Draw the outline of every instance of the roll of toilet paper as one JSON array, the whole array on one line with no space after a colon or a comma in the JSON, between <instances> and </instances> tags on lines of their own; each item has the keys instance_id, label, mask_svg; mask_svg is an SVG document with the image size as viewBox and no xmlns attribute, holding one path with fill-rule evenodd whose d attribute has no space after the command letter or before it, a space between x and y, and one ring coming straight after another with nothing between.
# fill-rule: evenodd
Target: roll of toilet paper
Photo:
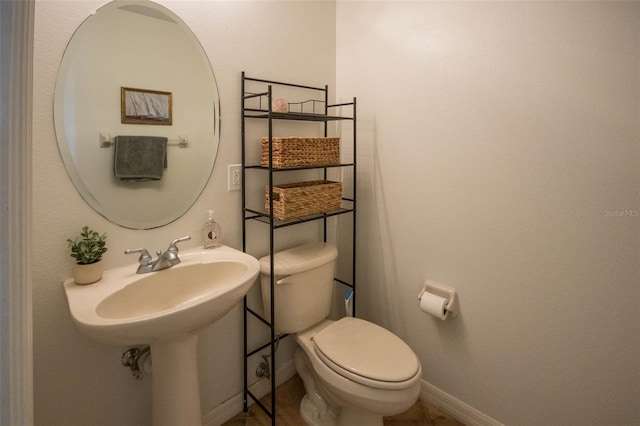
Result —
<instances>
[{"instance_id":1,"label":"roll of toilet paper","mask_svg":"<svg viewBox=\"0 0 640 426\"><path fill-rule=\"evenodd\" d=\"M444 320L447 318L448 312L446 308L447 299L441 297L431 293L426 292L421 295L420 301L420 306L421 310L439 319Z\"/></svg>"}]
</instances>

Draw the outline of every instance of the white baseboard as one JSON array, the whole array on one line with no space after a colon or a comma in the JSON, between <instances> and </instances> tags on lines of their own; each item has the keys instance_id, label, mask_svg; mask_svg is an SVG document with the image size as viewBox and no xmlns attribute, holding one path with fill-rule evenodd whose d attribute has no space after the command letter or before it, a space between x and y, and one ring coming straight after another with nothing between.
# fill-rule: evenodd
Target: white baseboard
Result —
<instances>
[{"instance_id":1,"label":"white baseboard","mask_svg":"<svg viewBox=\"0 0 640 426\"><path fill-rule=\"evenodd\" d=\"M243 393L241 392L227 400L207 413L203 414L203 426L210 426L219 425L229 420L243 411ZM276 370L276 385L278 386L290 379L296 374L294 360L291 359ZM259 398L268 394L271 390L271 383L265 378L257 381L249 387L252 394ZM250 397L248 400L250 407L254 403Z\"/></svg>"},{"instance_id":2,"label":"white baseboard","mask_svg":"<svg viewBox=\"0 0 640 426\"><path fill-rule=\"evenodd\" d=\"M420 397L422 400L440 408L446 413L469 426L503 426L501 423L468 405L440 389L423 380L422 383Z\"/></svg>"}]
</instances>

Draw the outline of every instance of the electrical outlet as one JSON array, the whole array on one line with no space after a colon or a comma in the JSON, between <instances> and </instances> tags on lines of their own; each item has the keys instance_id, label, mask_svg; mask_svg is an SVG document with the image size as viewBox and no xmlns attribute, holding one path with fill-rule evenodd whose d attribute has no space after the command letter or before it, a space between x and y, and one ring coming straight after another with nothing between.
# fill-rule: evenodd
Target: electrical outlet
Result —
<instances>
[{"instance_id":1,"label":"electrical outlet","mask_svg":"<svg viewBox=\"0 0 640 426\"><path fill-rule=\"evenodd\" d=\"M235 164L233 165L228 165L228 191L235 191L241 189L242 181L241 182L242 176L242 164Z\"/></svg>"}]
</instances>

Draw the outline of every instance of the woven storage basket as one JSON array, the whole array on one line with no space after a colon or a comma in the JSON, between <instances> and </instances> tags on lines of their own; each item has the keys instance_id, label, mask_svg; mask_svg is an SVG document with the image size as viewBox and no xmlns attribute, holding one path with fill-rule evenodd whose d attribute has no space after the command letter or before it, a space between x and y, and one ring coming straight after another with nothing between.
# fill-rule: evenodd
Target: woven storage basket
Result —
<instances>
[{"instance_id":1,"label":"woven storage basket","mask_svg":"<svg viewBox=\"0 0 640 426\"><path fill-rule=\"evenodd\" d=\"M322 180L279 185L273 187L274 198L273 202L274 210L274 217L280 220L287 220L320 213L324 213L339 210L341 206L342 190L342 183ZM269 214L269 187L265 187L265 209Z\"/></svg>"},{"instance_id":2,"label":"woven storage basket","mask_svg":"<svg viewBox=\"0 0 640 426\"><path fill-rule=\"evenodd\" d=\"M290 168L314 166L332 165L340 163L340 138L326 137L272 137L273 161L273 168ZM269 167L269 137L262 137L261 167Z\"/></svg>"}]
</instances>

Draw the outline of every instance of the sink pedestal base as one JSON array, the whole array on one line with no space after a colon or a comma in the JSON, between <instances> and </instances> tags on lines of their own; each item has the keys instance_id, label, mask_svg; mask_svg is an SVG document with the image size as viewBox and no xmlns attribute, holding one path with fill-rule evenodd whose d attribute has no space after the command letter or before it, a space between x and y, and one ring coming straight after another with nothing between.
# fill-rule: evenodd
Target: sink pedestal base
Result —
<instances>
[{"instance_id":1,"label":"sink pedestal base","mask_svg":"<svg viewBox=\"0 0 640 426\"><path fill-rule=\"evenodd\" d=\"M197 425L202 424L198 376L197 353L198 335L192 335L183 340L174 341L151 344L152 366L153 370L152 383L152 418L154 426Z\"/></svg>"}]
</instances>

